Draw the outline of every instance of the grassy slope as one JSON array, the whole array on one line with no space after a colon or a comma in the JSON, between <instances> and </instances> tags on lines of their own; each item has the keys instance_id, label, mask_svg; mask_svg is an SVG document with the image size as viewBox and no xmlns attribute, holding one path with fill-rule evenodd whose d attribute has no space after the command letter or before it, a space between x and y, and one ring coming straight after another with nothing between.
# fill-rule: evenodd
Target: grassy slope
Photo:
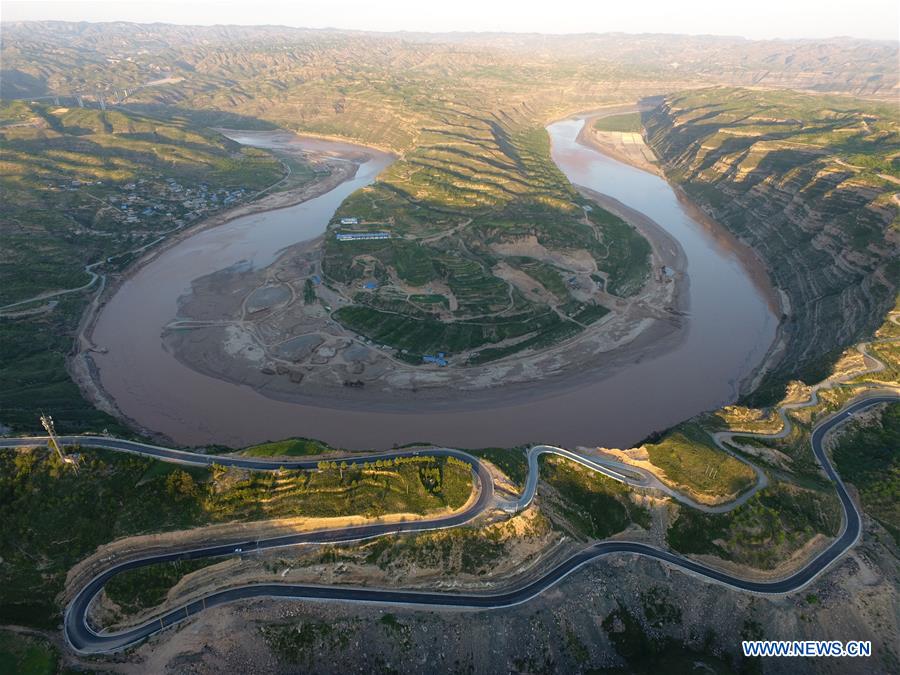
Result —
<instances>
[{"instance_id":1,"label":"grassy slope","mask_svg":"<svg viewBox=\"0 0 900 675\"><path fill-rule=\"evenodd\" d=\"M831 493L802 489L785 482L773 485L760 492L745 504L729 513L712 515L682 508L677 519L667 532L667 543L675 550L682 553L711 553L726 559L763 569L776 567L802 546L817 532L834 537L840 526L840 508L837 498Z\"/></svg>"},{"instance_id":2,"label":"grassy slope","mask_svg":"<svg viewBox=\"0 0 900 675\"><path fill-rule=\"evenodd\" d=\"M513 484L520 488L524 488L528 473L528 461L523 448L490 448L479 450L469 450L471 454L485 459L493 464L508 477Z\"/></svg>"},{"instance_id":3,"label":"grassy slope","mask_svg":"<svg viewBox=\"0 0 900 675\"><path fill-rule=\"evenodd\" d=\"M703 429L690 424L679 425L678 430L670 433L658 443L645 445L650 462L665 472L666 479L673 484L687 490L700 499L706 498L719 499L740 494L751 487L755 481L755 472L745 464L718 449Z\"/></svg>"},{"instance_id":4,"label":"grassy slope","mask_svg":"<svg viewBox=\"0 0 900 675\"><path fill-rule=\"evenodd\" d=\"M269 442L251 446L242 451L244 455L261 457L296 456L319 455L332 449L320 441L302 438L293 438L279 441Z\"/></svg>"},{"instance_id":5,"label":"grassy slope","mask_svg":"<svg viewBox=\"0 0 900 675\"><path fill-rule=\"evenodd\" d=\"M101 545L123 536L193 527L209 523L243 521L292 516L382 515L395 512L425 513L436 509L461 507L473 489L469 468L454 462L426 459L363 469L330 468L316 472L284 472L278 476L221 469L183 469L162 462L93 450L86 452L78 475L60 466L55 458L43 450L0 453L0 518L4 533L0 545L0 621L54 628L60 611L54 602L69 568Z\"/></svg>"},{"instance_id":6,"label":"grassy slope","mask_svg":"<svg viewBox=\"0 0 900 675\"><path fill-rule=\"evenodd\" d=\"M552 508L559 510L562 517L558 525L564 529L573 531L576 536L586 539L602 539L621 531L632 521L646 528L650 527L650 514L648 510L633 503L629 498L630 488L616 481L580 466L566 459L544 455L540 461L541 480L552 488L560 499Z\"/></svg>"},{"instance_id":7,"label":"grassy slope","mask_svg":"<svg viewBox=\"0 0 900 675\"><path fill-rule=\"evenodd\" d=\"M170 589L175 586L184 576L222 561L215 559L201 559L192 561L176 561L148 566L124 572L111 579L103 589L107 597L119 606L124 613L131 614L157 606L163 602Z\"/></svg>"},{"instance_id":8,"label":"grassy slope","mask_svg":"<svg viewBox=\"0 0 900 675\"><path fill-rule=\"evenodd\" d=\"M838 441L833 451L833 457L836 467L844 480L853 484L859 491L863 507L867 513L880 522L900 544L900 451L900 404L893 404L886 407L873 424L854 424Z\"/></svg>"},{"instance_id":9,"label":"grassy slope","mask_svg":"<svg viewBox=\"0 0 900 675\"><path fill-rule=\"evenodd\" d=\"M16 430L40 431L38 417L41 410L52 412L58 430L76 432L107 429L113 433L125 433L128 429L117 420L91 406L82 396L80 391L65 369L65 358L72 348L72 337L86 303L83 295L62 296L53 311L39 316L19 319L0 319L0 422Z\"/></svg>"}]
</instances>

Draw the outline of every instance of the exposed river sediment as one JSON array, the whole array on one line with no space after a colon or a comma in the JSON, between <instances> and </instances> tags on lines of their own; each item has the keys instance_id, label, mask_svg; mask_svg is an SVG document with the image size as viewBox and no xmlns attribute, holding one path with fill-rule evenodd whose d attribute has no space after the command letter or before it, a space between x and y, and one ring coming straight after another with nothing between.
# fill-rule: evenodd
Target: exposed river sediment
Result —
<instances>
[{"instance_id":1,"label":"exposed river sediment","mask_svg":"<svg viewBox=\"0 0 900 675\"><path fill-rule=\"evenodd\" d=\"M682 303L688 317L680 331L647 331L628 345L610 353L607 362L572 375L524 385L497 387L448 399L411 398L380 406L362 391L358 402L289 402L268 397L256 388L202 374L181 363L163 344L162 331L178 314L179 298L190 292L192 280L228 268L261 268L271 264L285 247L320 236L338 205L353 191L373 181L392 158L371 150L354 177L322 195L288 208L245 216L185 238L152 258L126 279L99 312L91 338L107 352L93 355L98 383L126 417L183 445L222 444L236 446L292 436L314 437L345 448L380 448L419 440L456 447L508 446L541 442L561 445L626 446L652 432L736 398L739 384L753 374L773 342L777 321L766 293L739 257L731 239L708 223L701 224L662 178L611 159L576 141L584 120L568 119L548 126L553 143L553 159L573 183L609 197L658 224L679 245L686 262L689 283L684 285ZM333 143L330 150L359 153L359 148ZM296 139L325 151L330 142Z\"/></svg>"}]
</instances>

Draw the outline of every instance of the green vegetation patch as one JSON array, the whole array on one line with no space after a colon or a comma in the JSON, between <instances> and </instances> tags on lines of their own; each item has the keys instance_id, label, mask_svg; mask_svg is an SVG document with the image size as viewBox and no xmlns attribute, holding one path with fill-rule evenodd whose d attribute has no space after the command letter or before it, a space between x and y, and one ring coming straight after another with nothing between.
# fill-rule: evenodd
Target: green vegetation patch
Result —
<instances>
[{"instance_id":1,"label":"green vegetation patch","mask_svg":"<svg viewBox=\"0 0 900 675\"><path fill-rule=\"evenodd\" d=\"M560 300L565 300L569 298L569 293L561 275L565 272L550 264L527 257L512 257L505 259L508 263L523 271L538 282Z\"/></svg>"},{"instance_id":2,"label":"green vegetation patch","mask_svg":"<svg viewBox=\"0 0 900 675\"><path fill-rule=\"evenodd\" d=\"M449 530L399 537L383 537L374 541L367 550L365 562L386 569L399 565L411 565L440 569L447 574L463 573L484 576L506 553L506 546L499 530L489 529L454 528Z\"/></svg>"},{"instance_id":3,"label":"green vegetation patch","mask_svg":"<svg viewBox=\"0 0 900 675\"><path fill-rule=\"evenodd\" d=\"M408 300L418 306L423 306L429 310L448 310L450 305L449 300L446 296L437 294L411 294Z\"/></svg>"},{"instance_id":4,"label":"green vegetation patch","mask_svg":"<svg viewBox=\"0 0 900 675\"><path fill-rule=\"evenodd\" d=\"M752 487L755 480L755 473L749 466L719 449L704 430L697 425L683 424L676 431L667 435L658 443L645 445L651 463L665 472L667 480L677 486L685 488L699 497L725 498L735 496Z\"/></svg>"},{"instance_id":5,"label":"green vegetation patch","mask_svg":"<svg viewBox=\"0 0 900 675\"><path fill-rule=\"evenodd\" d=\"M472 490L471 466L452 458L432 458L423 456L357 463L322 461L318 471L249 472L213 467L214 488L207 493L203 506L216 521L302 516L317 517L334 517L355 514L373 517L399 512L423 514L436 509L459 508L468 500Z\"/></svg>"},{"instance_id":6,"label":"green vegetation patch","mask_svg":"<svg viewBox=\"0 0 900 675\"><path fill-rule=\"evenodd\" d=\"M833 448L833 457L838 472L844 480L853 484L858 489L864 510L877 520L889 531L896 541L900 544L900 404L894 403L886 406L877 419L869 423L854 422Z\"/></svg>"},{"instance_id":7,"label":"green vegetation patch","mask_svg":"<svg viewBox=\"0 0 900 675\"><path fill-rule=\"evenodd\" d=\"M585 539L603 539L623 530L632 522L649 529L651 517L647 509L633 503L629 498L630 487L562 458L544 455L540 459L541 480L552 487L561 498L561 502L553 506L559 508L566 523L574 529L573 534Z\"/></svg>"},{"instance_id":8,"label":"green vegetation patch","mask_svg":"<svg viewBox=\"0 0 900 675\"><path fill-rule=\"evenodd\" d=\"M519 488L524 488L528 474L528 462L525 448L488 448L468 451L473 455L480 457L492 463L504 473L509 478L511 482Z\"/></svg>"},{"instance_id":9,"label":"green vegetation patch","mask_svg":"<svg viewBox=\"0 0 900 675\"><path fill-rule=\"evenodd\" d=\"M264 457L320 455L335 450L326 444L316 440L303 438L293 438L279 441L268 442L248 447L241 453L250 456Z\"/></svg>"},{"instance_id":10,"label":"green vegetation patch","mask_svg":"<svg viewBox=\"0 0 900 675\"><path fill-rule=\"evenodd\" d=\"M59 664L59 654L57 649L47 641L41 638L8 631L0 631L0 672L21 675L57 675Z\"/></svg>"},{"instance_id":11,"label":"green vegetation patch","mask_svg":"<svg viewBox=\"0 0 900 675\"><path fill-rule=\"evenodd\" d=\"M602 242L594 248L598 267L607 273L609 278L606 290L613 294L626 297L636 294L643 286L650 274L650 259L651 247L649 243L637 230L622 219L593 204L592 210L587 214L589 219L602 232Z\"/></svg>"},{"instance_id":12,"label":"green vegetation patch","mask_svg":"<svg viewBox=\"0 0 900 675\"><path fill-rule=\"evenodd\" d=\"M174 498L167 489L168 474L160 473L145 480L145 476L156 461L103 451L91 451L84 454L78 474L62 464L44 449L0 452L0 518L5 534L0 540L0 555L4 562L0 569L0 621L55 629L60 612L53 599L62 589L66 573L73 565L100 546L122 536L190 527L206 520L198 497ZM204 480L206 471L190 470L199 482Z\"/></svg>"},{"instance_id":13,"label":"green vegetation patch","mask_svg":"<svg viewBox=\"0 0 900 675\"><path fill-rule=\"evenodd\" d=\"M216 559L200 559L198 560L174 561L142 567L125 571L112 578L104 588L105 594L127 614L132 614L160 605L165 599L169 591L173 587L185 576L193 572L218 563Z\"/></svg>"},{"instance_id":14,"label":"green vegetation patch","mask_svg":"<svg viewBox=\"0 0 900 675\"><path fill-rule=\"evenodd\" d=\"M65 360L72 347L72 338L85 304L80 295L60 296L59 302L52 311L34 317L0 318L0 407L3 423L17 430L41 431L38 416L40 410L51 411L58 431L79 433L89 429L99 430L106 429L112 433L124 433L128 430L116 419L94 408L83 396L66 371Z\"/></svg>"},{"instance_id":15,"label":"green vegetation patch","mask_svg":"<svg viewBox=\"0 0 900 675\"><path fill-rule=\"evenodd\" d=\"M708 514L685 507L680 508L678 517L667 531L667 542L671 548L681 553L710 554L762 569L772 569L804 545L815 535L835 536L840 526L841 514L839 503L834 493L803 489L784 482L777 482L758 493L746 503L733 511L723 514Z\"/></svg>"},{"instance_id":16,"label":"green vegetation patch","mask_svg":"<svg viewBox=\"0 0 900 675\"><path fill-rule=\"evenodd\" d=\"M516 343L501 347L491 347L483 349L472 355L469 363L478 364L506 357L528 349L542 349L575 336L582 330L578 324L568 321L564 322L560 321L543 332Z\"/></svg>"},{"instance_id":17,"label":"green vegetation patch","mask_svg":"<svg viewBox=\"0 0 900 675\"><path fill-rule=\"evenodd\" d=\"M54 604L69 569L100 546L121 537L194 527L210 523L297 516L381 515L397 512L423 514L435 509L458 508L469 499L472 489L471 467L454 459L418 457L398 462L379 462L353 467L327 462L320 471L250 472L221 468L185 468L148 459L99 450L84 451L78 473L63 465L45 449L0 451L0 518L5 530L0 542L0 621L55 629L61 609Z\"/></svg>"},{"instance_id":18,"label":"green vegetation patch","mask_svg":"<svg viewBox=\"0 0 900 675\"><path fill-rule=\"evenodd\" d=\"M599 118L594 123L594 129L600 131L641 133L643 129L641 121L641 116L639 112L634 112L615 115L611 115Z\"/></svg>"},{"instance_id":19,"label":"green vegetation patch","mask_svg":"<svg viewBox=\"0 0 900 675\"><path fill-rule=\"evenodd\" d=\"M487 343L493 343L532 334L537 330L558 325L561 321L555 313L547 311L539 315L527 314L468 321L445 322L429 316L415 317L358 305L339 308L334 316L350 329L376 342L400 350L404 349L416 356L441 352L456 354L480 347ZM575 332L579 329L573 324Z\"/></svg>"}]
</instances>

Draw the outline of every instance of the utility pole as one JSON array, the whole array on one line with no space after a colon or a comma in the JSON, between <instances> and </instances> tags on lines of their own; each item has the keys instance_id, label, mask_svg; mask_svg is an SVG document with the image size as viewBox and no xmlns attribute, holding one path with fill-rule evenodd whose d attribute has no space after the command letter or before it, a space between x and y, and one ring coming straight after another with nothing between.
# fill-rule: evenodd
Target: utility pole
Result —
<instances>
[{"instance_id":1,"label":"utility pole","mask_svg":"<svg viewBox=\"0 0 900 675\"><path fill-rule=\"evenodd\" d=\"M49 438L49 446L55 450L61 461L65 464L71 464L77 472L77 466L74 460L66 456L63 452L60 444L56 435L53 419L48 415L42 413L40 419L42 425L48 434Z\"/></svg>"}]
</instances>

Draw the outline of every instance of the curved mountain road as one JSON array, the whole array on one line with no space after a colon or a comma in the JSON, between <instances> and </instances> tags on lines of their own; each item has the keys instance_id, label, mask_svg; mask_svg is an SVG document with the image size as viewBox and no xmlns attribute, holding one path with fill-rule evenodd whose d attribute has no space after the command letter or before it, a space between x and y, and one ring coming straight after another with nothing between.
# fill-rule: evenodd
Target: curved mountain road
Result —
<instances>
[{"instance_id":1,"label":"curved mountain road","mask_svg":"<svg viewBox=\"0 0 900 675\"><path fill-rule=\"evenodd\" d=\"M263 597L360 602L481 610L504 608L529 601L584 565L606 555L619 553L640 555L660 561L688 573L744 591L763 594L786 594L803 588L857 542L861 531L861 515L825 454L823 442L827 434L856 413L877 404L900 400L898 394L890 392L855 401L815 427L810 438L815 456L836 487L844 513L842 531L829 547L793 575L776 581L754 581L742 579L668 551L641 543L622 541L601 542L588 547L528 584L497 594L470 594L288 584L256 584L231 588L212 593L133 628L115 633L96 632L86 621L90 603L111 577L124 571L161 562L241 554L293 545L349 542L395 533L448 528L463 524L485 510L493 498L492 481L486 466L468 453L451 449L406 450L371 455L327 458L338 461L359 462L421 455L453 457L470 464L477 477L477 497L460 512L432 519L334 529L178 551L131 560L110 567L86 584L67 607L64 623L65 637L74 650L86 654L118 651L208 608L247 598ZM220 464L256 470L271 470L278 467L302 469L316 468L320 459L279 462L253 458L204 455L106 437L66 436L60 438L65 445L78 443L155 457L167 461L196 465ZM561 455L629 484L642 484L643 478L633 474L630 466L619 471L572 452L550 446L535 446L529 456L529 478L522 496L513 506L520 509L532 501L537 485L537 457L549 453ZM0 448L33 445L41 438L2 438Z\"/></svg>"}]
</instances>

